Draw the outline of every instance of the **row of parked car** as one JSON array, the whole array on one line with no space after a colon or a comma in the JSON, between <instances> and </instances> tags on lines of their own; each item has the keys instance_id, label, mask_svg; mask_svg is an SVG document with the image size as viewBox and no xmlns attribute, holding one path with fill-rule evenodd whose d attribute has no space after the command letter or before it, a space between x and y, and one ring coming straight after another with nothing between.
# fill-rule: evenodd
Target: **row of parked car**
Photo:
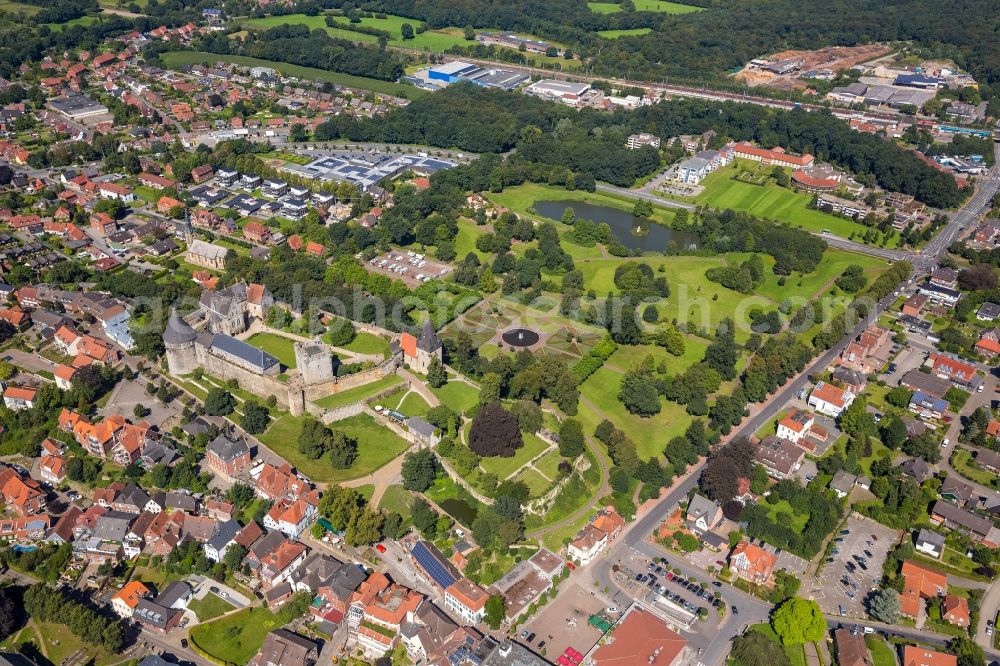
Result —
<instances>
[{"instance_id":1,"label":"row of parked car","mask_svg":"<svg viewBox=\"0 0 1000 666\"><path fill-rule=\"evenodd\" d=\"M660 575L668 582L690 592L705 603L717 608L722 608L722 601L695 581L686 579L665 569L663 565L667 564L665 558L660 558L660 564L653 562L648 565L649 574L636 574L635 578L636 582L646 585L650 590L654 590L663 597L693 613L707 612L707 607L699 606L675 592L670 591L665 585L659 582ZM712 584L721 587L721 582Z\"/></svg>"}]
</instances>

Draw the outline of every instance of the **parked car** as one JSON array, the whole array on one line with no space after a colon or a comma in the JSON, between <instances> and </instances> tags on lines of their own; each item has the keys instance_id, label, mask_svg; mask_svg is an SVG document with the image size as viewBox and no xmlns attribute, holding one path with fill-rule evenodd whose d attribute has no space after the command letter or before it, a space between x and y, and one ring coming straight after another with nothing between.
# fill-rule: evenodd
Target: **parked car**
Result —
<instances>
[{"instance_id":1,"label":"parked car","mask_svg":"<svg viewBox=\"0 0 1000 666\"><path fill-rule=\"evenodd\" d=\"M380 543L376 545L376 550L381 553L385 553L386 549L384 545Z\"/></svg>"}]
</instances>

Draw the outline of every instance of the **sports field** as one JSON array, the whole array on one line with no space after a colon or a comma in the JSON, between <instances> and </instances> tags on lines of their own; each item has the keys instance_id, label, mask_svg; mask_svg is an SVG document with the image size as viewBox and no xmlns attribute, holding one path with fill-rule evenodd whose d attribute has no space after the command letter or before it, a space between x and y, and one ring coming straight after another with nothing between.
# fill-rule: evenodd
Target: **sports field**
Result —
<instances>
[{"instance_id":1,"label":"sports field","mask_svg":"<svg viewBox=\"0 0 1000 666\"><path fill-rule=\"evenodd\" d=\"M161 54L161 59L168 68L179 68L186 65L222 62L231 63L247 67L270 67L284 74L307 80L328 82L338 85L412 99L427 94L427 91L408 85L328 71L320 69L249 57L233 55L225 55L196 51L174 51Z\"/></svg>"}]
</instances>

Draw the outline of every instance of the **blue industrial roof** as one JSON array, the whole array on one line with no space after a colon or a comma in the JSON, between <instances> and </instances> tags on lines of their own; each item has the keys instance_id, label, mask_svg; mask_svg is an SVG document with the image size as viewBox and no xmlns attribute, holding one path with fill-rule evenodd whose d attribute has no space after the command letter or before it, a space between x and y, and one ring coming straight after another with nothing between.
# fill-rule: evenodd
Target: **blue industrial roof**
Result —
<instances>
[{"instance_id":1,"label":"blue industrial roof","mask_svg":"<svg viewBox=\"0 0 1000 666\"><path fill-rule=\"evenodd\" d=\"M424 542L420 541L415 544L410 554L440 588L445 589L455 582L457 578L443 560L443 557L437 552L432 552L429 546Z\"/></svg>"},{"instance_id":2,"label":"blue industrial roof","mask_svg":"<svg viewBox=\"0 0 1000 666\"><path fill-rule=\"evenodd\" d=\"M251 364L262 371L266 370L279 363L277 358L252 345L223 334L215 334L212 343L212 348L220 350Z\"/></svg>"}]
</instances>

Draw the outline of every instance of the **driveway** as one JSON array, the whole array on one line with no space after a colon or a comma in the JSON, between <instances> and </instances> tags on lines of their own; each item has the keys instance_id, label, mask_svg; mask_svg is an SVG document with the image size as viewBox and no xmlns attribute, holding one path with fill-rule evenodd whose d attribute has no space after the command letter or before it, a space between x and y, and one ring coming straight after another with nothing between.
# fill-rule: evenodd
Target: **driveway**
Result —
<instances>
[{"instance_id":1,"label":"driveway","mask_svg":"<svg viewBox=\"0 0 1000 666\"><path fill-rule=\"evenodd\" d=\"M24 370L36 373L42 371L54 373L57 364L40 355L26 352L16 349L7 349L0 357L14 365Z\"/></svg>"},{"instance_id":2,"label":"driveway","mask_svg":"<svg viewBox=\"0 0 1000 666\"><path fill-rule=\"evenodd\" d=\"M253 605L254 601L231 587L227 585L199 575L192 575L187 580L193 586L193 599L201 599L209 594L213 594L233 605L238 609Z\"/></svg>"}]
</instances>

